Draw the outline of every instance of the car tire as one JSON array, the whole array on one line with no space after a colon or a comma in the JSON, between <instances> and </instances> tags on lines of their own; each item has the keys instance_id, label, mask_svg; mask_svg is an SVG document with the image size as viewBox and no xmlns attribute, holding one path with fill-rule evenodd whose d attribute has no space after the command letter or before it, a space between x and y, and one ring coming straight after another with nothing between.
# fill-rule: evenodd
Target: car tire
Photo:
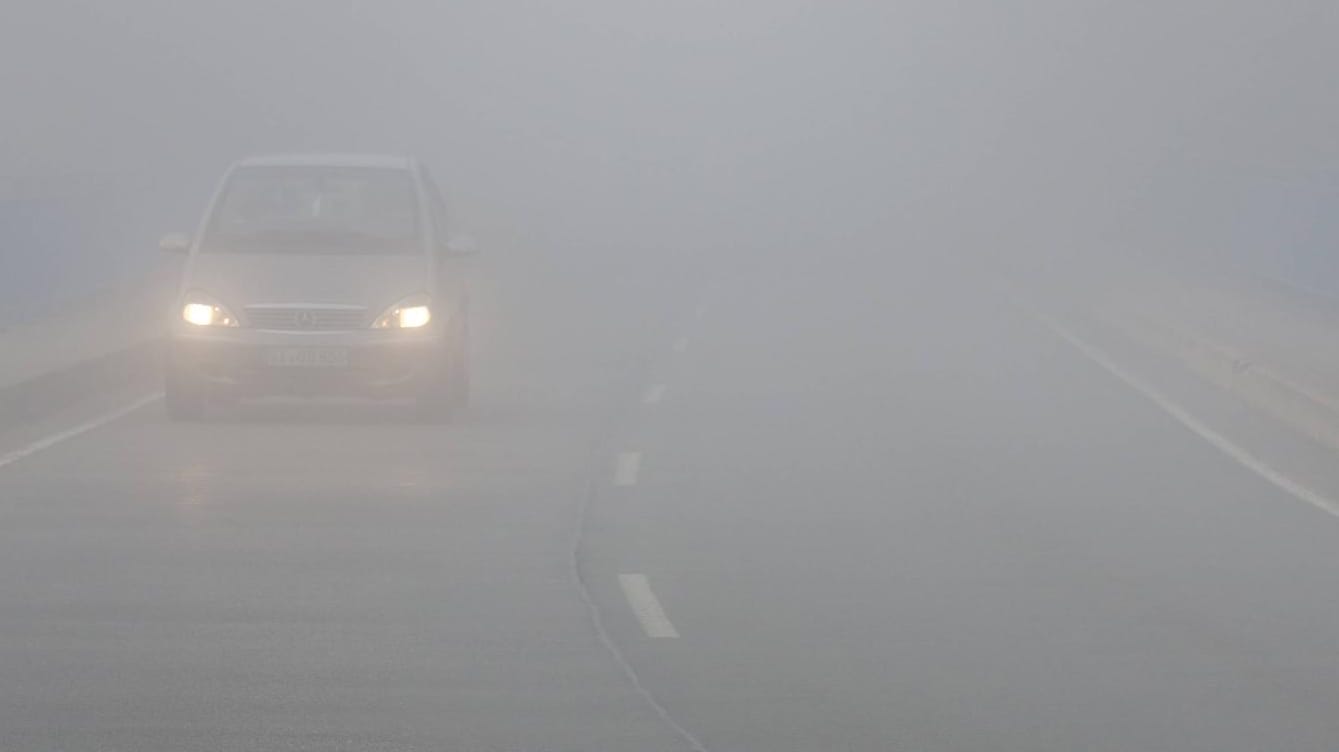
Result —
<instances>
[{"instance_id":1,"label":"car tire","mask_svg":"<svg viewBox=\"0 0 1339 752\"><path fill-rule=\"evenodd\" d=\"M191 386L186 378L177 369L169 369L165 381L164 401L169 417L176 421L195 421L204 418L206 409L206 398L202 390Z\"/></svg>"},{"instance_id":2,"label":"car tire","mask_svg":"<svg viewBox=\"0 0 1339 752\"><path fill-rule=\"evenodd\" d=\"M463 409L469 401L468 333L468 323L463 317L445 342L442 343L441 358L430 379L422 387L416 401L419 420L431 423L443 423L449 421L459 409Z\"/></svg>"},{"instance_id":3,"label":"car tire","mask_svg":"<svg viewBox=\"0 0 1339 752\"><path fill-rule=\"evenodd\" d=\"M452 353L449 344L443 341L437 365L428 372L427 377L421 385L415 401L417 410L416 417L419 422L434 424L448 422L452 416L454 404L451 379L452 365Z\"/></svg>"}]
</instances>

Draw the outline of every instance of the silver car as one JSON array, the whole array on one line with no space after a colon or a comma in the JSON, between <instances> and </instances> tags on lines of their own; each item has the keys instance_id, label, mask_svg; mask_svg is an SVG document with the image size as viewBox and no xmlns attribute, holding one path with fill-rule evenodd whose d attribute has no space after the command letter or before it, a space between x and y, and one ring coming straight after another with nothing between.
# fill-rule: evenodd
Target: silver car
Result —
<instances>
[{"instance_id":1,"label":"silver car","mask_svg":"<svg viewBox=\"0 0 1339 752\"><path fill-rule=\"evenodd\" d=\"M427 170L412 158L372 156L281 156L247 159L233 166L222 181L195 236L166 235L163 250L187 253L171 329L166 374L166 405L174 418L199 418L208 404L258 396L343 394L375 398L408 397L417 400L424 415L441 418L468 402L468 297L457 258L473 253L467 241L450 242L443 199Z\"/></svg>"}]
</instances>

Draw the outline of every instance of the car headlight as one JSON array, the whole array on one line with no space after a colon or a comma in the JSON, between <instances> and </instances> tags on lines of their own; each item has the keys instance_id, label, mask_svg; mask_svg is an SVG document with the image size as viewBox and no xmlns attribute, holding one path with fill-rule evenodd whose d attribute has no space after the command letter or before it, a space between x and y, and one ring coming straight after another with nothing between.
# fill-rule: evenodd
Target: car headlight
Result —
<instances>
[{"instance_id":1,"label":"car headlight","mask_svg":"<svg viewBox=\"0 0 1339 752\"><path fill-rule=\"evenodd\" d=\"M213 299L198 293L194 293L187 296L181 311L182 319L191 325L205 327L213 326L220 327L239 327L239 321L229 310L217 301Z\"/></svg>"},{"instance_id":2,"label":"car headlight","mask_svg":"<svg viewBox=\"0 0 1339 752\"><path fill-rule=\"evenodd\" d=\"M431 320L431 311L425 296L417 296L404 300L389 308L374 321L373 328L384 329L408 329L425 327Z\"/></svg>"}]
</instances>

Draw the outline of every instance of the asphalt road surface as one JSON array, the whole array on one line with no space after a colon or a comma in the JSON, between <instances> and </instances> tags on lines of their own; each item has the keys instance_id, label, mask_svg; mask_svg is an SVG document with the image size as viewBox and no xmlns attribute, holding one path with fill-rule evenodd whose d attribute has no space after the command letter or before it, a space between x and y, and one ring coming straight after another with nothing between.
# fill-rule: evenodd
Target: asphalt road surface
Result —
<instances>
[{"instance_id":1,"label":"asphalt road surface","mask_svg":"<svg viewBox=\"0 0 1339 752\"><path fill-rule=\"evenodd\" d=\"M889 259L714 266L702 258L645 268L611 256L575 269L556 259L481 259L475 302L476 405L453 426L423 425L405 407L254 405L200 424L170 424L158 402L0 468L0 750L453 750L487 752L906 750L910 751L1329 750L1339 746L1339 521L1299 501L1218 451L999 295L991 282L943 265L891 275ZM5 431L0 455L60 429L51 425Z\"/></svg>"}]
</instances>

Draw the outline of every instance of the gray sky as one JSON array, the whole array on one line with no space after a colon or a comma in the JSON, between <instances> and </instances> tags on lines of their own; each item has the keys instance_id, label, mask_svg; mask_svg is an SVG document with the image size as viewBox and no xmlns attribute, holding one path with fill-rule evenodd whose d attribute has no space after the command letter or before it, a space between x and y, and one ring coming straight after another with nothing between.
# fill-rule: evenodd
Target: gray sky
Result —
<instances>
[{"instance_id":1,"label":"gray sky","mask_svg":"<svg viewBox=\"0 0 1339 752\"><path fill-rule=\"evenodd\" d=\"M228 160L247 153L291 150L409 151L427 157L457 194L498 220L539 233L589 238L596 223L611 243L632 227L673 244L700 235L738 239L780 236L855 237L911 215L953 227L969 211L979 232L1026 224L1032 232L1106 231L1208 174L1325 172L1339 161L1334 39L1339 31L1333 2L1208 2L804 2L792 0L717 2L266 2L184 3L150 0L110 3L6 3L0 87L7 98L0 170L7 174L59 171L216 173Z\"/></svg>"}]
</instances>

